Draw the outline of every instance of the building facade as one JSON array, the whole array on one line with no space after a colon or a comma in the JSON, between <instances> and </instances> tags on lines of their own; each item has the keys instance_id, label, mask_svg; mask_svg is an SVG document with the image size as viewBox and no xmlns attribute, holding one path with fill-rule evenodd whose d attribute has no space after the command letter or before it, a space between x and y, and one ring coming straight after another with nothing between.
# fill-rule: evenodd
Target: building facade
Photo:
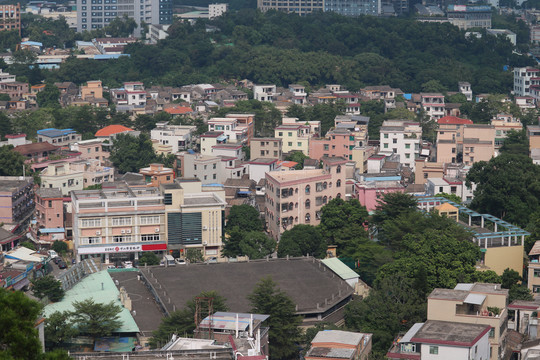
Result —
<instances>
[{"instance_id":1,"label":"building facade","mask_svg":"<svg viewBox=\"0 0 540 360\"><path fill-rule=\"evenodd\" d=\"M448 5L447 12L448 21L452 24L463 30L467 30L473 28L480 28L491 29L491 19L492 13L491 6L487 5Z\"/></svg>"},{"instance_id":2,"label":"building facade","mask_svg":"<svg viewBox=\"0 0 540 360\"><path fill-rule=\"evenodd\" d=\"M266 158L281 159L282 155L282 138L252 138L250 142L250 160L253 160L257 158Z\"/></svg>"},{"instance_id":3,"label":"building facade","mask_svg":"<svg viewBox=\"0 0 540 360\"><path fill-rule=\"evenodd\" d=\"M34 182L32 177L0 176L0 221L5 224L18 226L21 232L27 229L32 215L34 211L35 207Z\"/></svg>"},{"instance_id":4,"label":"building facade","mask_svg":"<svg viewBox=\"0 0 540 360\"><path fill-rule=\"evenodd\" d=\"M402 120L385 120L380 129L380 153L388 155L394 154L398 154L400 158L400 163L406 165L414 171L415 169L415 161L420 153L420 146L422 135L422 130L419 123Z\"/></svg>"},{"instance_id":5,"label":"building facade","mask_svg":"<svg viewBox=\"0 0 540 360\"><path fill-rule=\"evenodd\" d=\"M156 128L151 131L151 139L159 141L159 144L171 146L171 152L175 154L190 147L192 143L192 134L196 131L196 126L184 125L169 125L168 122L161 122L156 124Z\"/></svg>"},{"instance_id":6,"label":"building facade","mask_svg":"<svg viewBox=\"0 0 540 360\"><path fill-rule=\"evenodd\" d=\"M274 137L282 139L282 149L283 153L288 153L294 151L300 151L309 156L309 142L312 136L310 133L311 127L308 125L303 125L300 124L296 125L281 125L275 128L274 133L275 133Z\"/></svg>"},{"instance_id":7,"label":"building facade","mask_svg":"<svg viewBox=\"0 0 540 360\"><path fill-rule=\"evenodd\" d=\"M297 224L304 224L319 225L321 216L321 208L334 198L345 198L346 192L345 187L346 183L345 166L348 160L338 157L322 158L323 169L288 171L275 171L266 173L266 193L265 197L266 209L266 218L269 234L278 240L282 233Z\"/></svg>"},{"instance_id":8,"label":"building facade","mask_svg":"<svg viewBox=\"0 0 540 360\"><path fill-rule=\"evenodd\" d=\"M363 15L369 15L376 16L380 14L382 9L380 0L324 0L324 11L329 11L337 13L341 15L348 16L353 16L355 17Z\"/></svg>"},{"instance_id":9,"label":"building facade","mask_svg":"<svg viewBox=\"0 0 540 360\"><path fill-rule=\"evenodd\" d=\"M35 214L36 220L36 231L40 240L49 241L62 240L65 238L64 225L64 216L63 197L62 192L58 189L40 188L36 190Z\"/></svg>"},{"instance_id":10,"label":"building facade","mask_svg":"<svg viewBox=\"0 0 540 360\"><path fill-rule=\"evenodd\" d=\"M21 36L21 23L20 4L17 3L16 5L0 5L0 31L17 31Z\"/></svg>"},{"instance_id":11,"label":"building facade","mask_svg":"<svg viewBox=\"0 0 540 360\"><path fill-rule=\"evenodd\" d=\"M38 142L47 142L57 146L68 146L73 143L78 142L82 140L82 136L72 129L58 129L50 128L48 129L43 129L37 131Z\"/></svg>"}]
</instances>

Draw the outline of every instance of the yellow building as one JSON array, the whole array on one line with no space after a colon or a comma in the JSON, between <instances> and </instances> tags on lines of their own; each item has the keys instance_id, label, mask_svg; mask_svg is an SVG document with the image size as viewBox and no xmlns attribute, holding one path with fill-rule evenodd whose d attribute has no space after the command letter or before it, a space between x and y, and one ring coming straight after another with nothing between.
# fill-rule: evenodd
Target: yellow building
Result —
<instances>
[{"instance_id":1,"label":"yellow building","mask_svg":"<svg viewBox=\"0 0 540 360\"><path fill-rule=\"evenodd\" d=\"M441 216L445 216L454 220L457 222L458 220L458 208L448 203L443 203L443 204L436 206L435 209Z\"/></svg>"},{"instance_id":2,"label":"yellow building","mask_svg":"<svg viewBox=\"0 0 540 360\"><path fill-rule=\"evenodd\" d=\"M293 151L299 151L303 152L307 156L309 156L309 141L312 136L310 132L311 132L311 128L309 125L295 124L288 125L281 125L275 128L275 138L280 138L282 141L282 153L289 153Z\"/></svg>"},{"instance_id":3,"label":"yellow building","mask_svg":"<svg viewBox=\"0 0 540 360\"><path fill-rule=\"evenodd\" d=\"M501 288L500 284L473 283L475 284L457 284L454 289L434 289L428 298L427 320L431 320L448 321L452 322L482 324L491 326L492 328L489 334L491 360L503 359L506 352L506 343L508 312L507 308L508 296L508 290Z\"/></svg>"}]
</instances>

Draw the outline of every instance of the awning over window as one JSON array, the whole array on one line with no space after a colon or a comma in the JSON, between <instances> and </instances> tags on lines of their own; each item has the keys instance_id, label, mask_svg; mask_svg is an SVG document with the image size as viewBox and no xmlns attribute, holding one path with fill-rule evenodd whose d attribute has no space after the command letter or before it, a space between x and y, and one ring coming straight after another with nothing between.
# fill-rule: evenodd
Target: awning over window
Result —
<instances>
[{"instance_id":1,"label":"awning over window","mask_svg":"<svg viewBox=\"0 0 540 360\"><path fill-rule=\"evenodd\" d=\"M464 303L465 303L477 305L481 305L484 301L486 297L485 295L477 294L470 294L465 298Z\"/></svg>"}]
</instances>

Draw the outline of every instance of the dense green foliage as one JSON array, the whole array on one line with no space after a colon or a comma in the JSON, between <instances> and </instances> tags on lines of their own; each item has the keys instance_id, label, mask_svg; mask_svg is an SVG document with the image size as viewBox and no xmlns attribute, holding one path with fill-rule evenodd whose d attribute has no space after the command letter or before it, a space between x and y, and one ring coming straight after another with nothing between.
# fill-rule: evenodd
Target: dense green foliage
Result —
<instances>
[{"instance_id":1,"label":"dense green foliage","mask_svg":"<svg viewBox=\"0 0 540 360\"><path fill-rule=\"evenodd\" d=\"M171 340L172 333L184 337L192 337L196 326L194 321L196 309L196 298L199 297L212 299L212 306L214 311L227 311L226 299L221 296L215 291L205 291L196 296L188 302L184 308L171 313L168 317L163 318L158 329L152 333L152 337L149 342L152 349L161 346L162 346ZM208 314L208 302L201 302L202 309L201 314Z\"/></svg>"},{"instance_id":2,"label":"dense green foliage","mask_svg":"<svg viewBox=\"0 0 540 360\"><path fill-rule=\"evenodd\" d=\"M68 244L63 241L57 240L55 240L52 245L52 249L59 254L63 254L63 253L67 252L68 248Z\"/></svg>"},{"instance_id":3,"label":"dense green foliage","mask_svg":"<svg viewBox=\"0 0 540 360\"><path fill-rule=\"evenodd\" d=\"M229 214L227 218L226 227L226 231L230 231L236 227L243 231L263 231L263 224L258 210L251 206L246 204L241 205L235 205L231 207Z\"/></svg>"},{"instance_id":4,"label":"dense green foliage","mask_svg":"<svg viewBox=\"0 0 540 360\"><path fill-rule=\"evenodd\" d=\"M17 152L13 151L13 147L14 146L10 145L0 147L0 176L19 176L23 175L24 169L24 163L25 159L24 156Z\"/></svg>"},{"instance_id":5,"label":"dense green foliage","mask_svg":"<svg viewBox=\"0 0 540 360\"><path fill-rule=\"evenodd\" d=\"M531 159L524 155L507 153L503 153L487 162L478 162L473 165L467 176L467 182L474 182L477 186L471 207L481 213L489 213L504 220L525 228L533 219L531 215L540 209L540 166L533 164Z\"/></svg>"},{"instance_id":6,"label":"dense green foliage","mask_svg":"<svg viewBox=\"0 0 540 360\"><path fill-rule=\"evenodd\" d=\"M288 161L293 161L299 163L295 166L295 170L299 170L303 169L304 165L304 160L308 158L310 158L302 152L300 151L293 151L284 159Z\"/></svg>"},{"instance_id":7,"label":"dense green foliage","mask_svg":"<svg viewBox=\"0 0 540 360\"><path fill-rule=\"evenodd\" d=\"M69 313L73 323L77 328L79 332L95 339L99 337L108 336L122 325L119 314L122 310L122 308L112 302L105 304L96 302L92 299L88 299L86 300L73 302L73 311Z\"/></svg>"},{"instance_id":8,"label":"dense green foliage","mask_svg":"<svg viewBox=\"0 0 540 360\"><path fill-rule=\"evenodd\" d=\"M265 314L270 316L266 321L269 328L269 352L274 359L292 359L298 357L297 342L301 340L301 332L298 327L301 323L301 317L295 315L296 311L295 304L286 293L279 289L274 281L269 277L261 280L257 285L253 291L248 297L252 307L252 312L258 314Z\"/></svg>"},{"instance_id":9,"label":"dense green foliage","mask_svg":"<svg viewBox=\"0 0 540 360\"><path fill-rule=\"evenodd\" d=\"M330 128L334 127L334 121L336 116L345 114L345 104L342 102L335 102L337 103L321 104L316 104L309 107L305 107L298 105L293 105L288 108L287 116L297 118L303 122L314 121L321 121L321 133L325 134Z\"/></svg>"},{"instance_id":10,"label":"dense green foliage","mask_svg":"<svg viewBox=\"0 0 540 360\"><path fill-rule=\"evenodd\" d=\"M73 325L73 324L70 320L70 316L69 312L60 312L56 311L48 316L46 322L45 331L46 347L49 349L53 349L63 345L72 338L76 336L78 333L77 329Z\"/></svg>"},{"instance_id":11,"label":"dense green foliage","mask_svg":"<svg viewBox=\"0 0 540 360\"><path fill-rule=\"evenodd\" d=\"M216 33L206 33L203 20L191 25L175 21L169 30L170 36L156 45L132 44L126 51L132 56L104 62L71 58L58 70L42 70L15 65L9 67L10 73L27 76L34 84L44 79L59 81L73 81L79 84L87 80L102 79L107 86L118 86L124 81L142 80L147 84L161 83L176 86L192 83L216 82L222 80L249 78L257 83L272 83L283 85L300 82L316 86L333 83L342 84L354 91L363 86L385 84L415 93L433 87L430 81L435 80L445 89L456 90L458 80L469 81L476 92L506 93L512 83L512 72L503 72L503 65L522 66L533 64L530 58L513 53L513 47L507 40L490 36L464 38L464 32L450 24L423 23L410 19L394 19L371 17L350 18L331 13L317 13L303 17L271 11L262 13L254 9L244 9L238 12L230 12L208 23L220 28ZM62 35L64 44L72 41L71 37Z\"/></svg>"},{"instance_id":12,"label":"dense green foliage","mask_svg":"<svg viewBox=\"0 0 540 360\"><path fill-rule=\"evenodd\" d=\"M157 155L152 145L149 135L142 133L138 136L134 136L127 134L120 134L114 139L109 159L120 173L133 172L138 172L141 168L149 166L152 163L160 163L167 167L171 168L174 166L175 156L171 154L165 155L163 154Z\"/></svg>"},{"instance_id":13,"label":"dense green foliage","mask_svg":"<svg viewBox=\"0 0 540 360\"><path fill-rule=\"evenodd\" d=\"M308 255L318 258L324 258L326 255L327 245L326 240L322 237L318 228L310 225L298 224L291 229L284 232L281 236L278 249L278 257L292 256L297 257Z\"/></svg>"},{"instance_id":14,"label":"dense green foliage","mask_svg":"<svg viewBox=\"0 0 540 360\"><path fill-rule=\"evenodd\" d=\"M0 288L0 307L2 310L0 313L0 358L5 359L38 359L42 350L37 331L34 327L41 311L40 304L28 298L23 292L17 291L10 291Z\"/></svg>"},{"instance_id":15,"label":"dense green foliage","mask_svg":"<svg viewBox=\"0 0 540 360\"><path fill-rule=\"evenodd\" d=\"M32 288L33 294L37 297L41 299L46 296L50 301L55 302L62 300L65 292L60 281L55 279L52 275L48 275L43 277L36 279L32 281Z\"/></svg>"},{"instance_id":16,"label":"dense green foliage","mask_svg":"<svg viewBox=\"0 0 540 360\"><path fill-rule=\"evenodd\" d=\"M151 252L144 252L139 258L139 264L142 265L146 265L150 266L159 265L160 263L160 259L155 253Z\"/></svg>"}]
</instances>

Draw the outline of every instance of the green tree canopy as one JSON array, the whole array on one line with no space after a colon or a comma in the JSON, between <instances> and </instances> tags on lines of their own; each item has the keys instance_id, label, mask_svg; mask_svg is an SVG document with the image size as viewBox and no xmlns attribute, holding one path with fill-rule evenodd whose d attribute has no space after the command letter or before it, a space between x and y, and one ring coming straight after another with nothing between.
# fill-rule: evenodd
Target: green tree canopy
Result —
<instances>
[{"instance_id":1,"label":"green tree canopy","mask_svg":"<svg viewBox=\"0 0 540 360\"><path fill-rule=\"evenodd\" d=\"M487 162L483 161L475 163L467 175L467 187L473 183L477 185L471 207L481 213L488 213L519 226L524 227L529 224L531 214L539 210L540 202L540 166L534 165L528 156L503 153Z\"/></svg>"},{"instance_id":2,"label":"green tree canopy","mask_svg":"<svg viewBox=\"0 0 540 360\"><path fill-rule=\"evenodd\" d=\"M48 316L46 320L45 333L45 339L47 348L51 350L59 346L61 346L69 340L78 334L77 330L73 325L70 320L70 312L60 312L56 311Z\"/></svg>"},{"instance_id":3,"label":"green tree canopy","mask_svg":"<svg viewBox=\"0 0 540 360\"><path fill-rule=\"evenodd\" d=\"M50 275L49 275L36 279L32 281L32 288L33 294L37 297L41 299L47 296L51 302L56 302L61 300L64 296L65 292L62 287L62 283Z\"/></svg>"},{"instance_id":4,"label":"green tree canopy","mask_svg":"<svg viewBox=\"0 0 540 360\"><path fill-rule=\"evenodd\" d=\"M58 107L60 106L59 102L60 92L58 88L52 83L47 83L42 91L38 92L36 96L36 100L40 108L49 107Z\"/></svg>"},{"instance_id":5,"label":"green tree canopy","mask_svg":"<svg viewBox=\"0 0 540 360\"><path fill-rule=\"evenodd\" d=\"M260 213L252 206L245 204L241 205L233 205L230 210L228 217L227 216L226 231L228 232L237 227L242 231L246 232L251 231L263 231L263 225L262 221L260 217Z\"/></svg>"},{"instance_id":6,"label":"green tree canopy","mask_svg":"<svg viewBox=\"0 0 540 360\"><path fill-rule=\"evenodd\" d=\"M283 233L280 239L278 250L278 257L292 256L296 257L308 255L318 258L323 258L326 256L327 246L326 240L322 237L318 228L310 225L299 224L288 230Z\"/></svg>"},{"instance_id":7,"label":"green tree canopy","mask_svg":"<svg viewBox=\"0 0 540 360\"><path fill-rule=\"evenodd\" d=\"M297 356L297 347L296 343L301 340L301 333L298 327L301 323L301 318L296 315L295 305L285 292L279 289L274 281L269 277L261 280L257 285L252 293L247 297L251 304L253 313L271 315L266 321L270 329L269 334L270 353L274 359L291 359Z\"/></svg>"},{"instance_id":8,"label":"green tree canopy","mask_svg":"<svg viewBox=\"0 0 540 360\"><path fill-rule=\"evenodd\" d=\"M139 257L139 264L143 265L145 264L149 266L159 265L160 263L160 259L155 253L151 252L144 252L142 256Z\"/></svg>"},{"instance_id":9,"label":"green tree canopy","mask_svg":"<svg viewBox=\"0 0 540 360\"><path fill-rule=\"evenodd\" d=\"M119 314L122 310L121 307L112 302L105 304L96 302L92 299L85 300L72 302L74 311L70 312L70 317L80 333L92 337L94 340L99 337L108 336L122 325Z\"/></svg>"},{"instance_id":10,"label":"green tree canopy","mask_svg":"<svg viewBox=\"0 0 540 360\"><path fill-rule=\"evenodd\" d=\"M41 346L35 324L40 314L41 310L40 304L28 298L23 292L17 291L11 292L0 287L0 307L2 310L0 313L0 358L5 359L38 359L41 353Z\"/></svg>"},{"instance_id":11,"label":"green tree canopy","mask_svg":"<svg viewBox=\"0 0 540 360\"><path fill-rule=\"evenodd\" d=\"M13 151L13 145L7 145L0 147L0 176L19 176L23 175L24 164L25 158L20 153Z\"/></svg>"},{"instance_id":12,"label":"green tree canopy","mask_svg":"<svg viewBox=\"0 0 540 360\"><path fill-rule=\"evenodd\" d=\"M156 159L156 155L152 146L152 142L147 134L142 133L137 137L126 134L119 134L113 142L113 144L110 156L110 160L113 164L121 173L132 172L137 172L142 168L147 166Z\"/></svg>"},{"instance_id":13,"label":"green tree canopy","mask_svg":"<svg viewBox=\"0 0 540 360\"><path fill-rule=\"evenodd\" d=\"M308 158L310 158L302 152L300 151L293 151L287 156L285 160L289 161L293 161L298 163L295 167L296 170L300 170L303 169L304 165L304 160Z\"/></svg>"},{"instance_id":14,"label":"green tree canopy","mask_svg":"<svg viewBox=\"0 0 540 360\"><path fill-rule=\"evenodd\" d=\"M501 153L529 156L529 141L526 132L526 128L521 131L512 130L507 133L503 145L500 150Z\"/></svg>"},{"instance_id":15,"label":"green tree canopy","mask_svg":"<svg viewBox=\"0 0 540 360\"><path fill-rule=\"evenodd\" d=\"M62 254L67 252L68 250L68 246L64 241L56 240L55 240L52 245L52 249L59 254Z\"/></svg>"}]
</instances>

